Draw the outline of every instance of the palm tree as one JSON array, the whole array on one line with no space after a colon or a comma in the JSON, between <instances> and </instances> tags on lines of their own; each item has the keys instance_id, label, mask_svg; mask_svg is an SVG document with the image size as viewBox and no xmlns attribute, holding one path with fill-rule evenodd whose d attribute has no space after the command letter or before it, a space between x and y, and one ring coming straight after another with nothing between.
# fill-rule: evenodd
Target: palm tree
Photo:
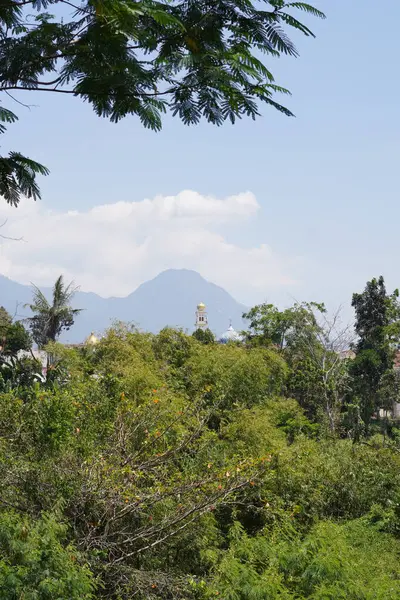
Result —
<instances>
[{"instance_id":1,"label":"palm tree","mask_svg":"<svg viewBox=\"0 0 400 600\"><path fill-rule=\"evenodd\" d=\"M41 290L33 284L33 303L25 305L32 311L33 316L27 319L31 330L33 339L37 344L39 348L43 348L47 343L56 341L63 329L69 330L74 323L75 316L80 313L82 309L73 309L70 304L77 290L72 283L65 285L62 274L60 275L53 288L52 297L52 303L49 302Z\"/></svg>"}]
</instances>

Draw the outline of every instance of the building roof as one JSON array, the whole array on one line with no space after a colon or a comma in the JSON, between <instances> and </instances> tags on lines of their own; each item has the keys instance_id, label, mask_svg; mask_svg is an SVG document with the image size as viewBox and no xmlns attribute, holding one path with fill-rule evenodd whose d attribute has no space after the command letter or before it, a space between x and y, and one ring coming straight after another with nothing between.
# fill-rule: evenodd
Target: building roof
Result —
<instances>
[{"instance_id":1,"label":"building roof","mask_svg":"<svg viewBox=\"0 0 400 600\"><path fill-rule=\"evenodd\" d=\"M91 345L95 345L99 343L99 341L97 337L95 336L94 332L91 332L90 336L85 340L85 344Z\"/></svg>"},{"instance_id":2,"label":"building roof","mask_svg":"<svg viewBox=\"0 0 400 600\"><path fill-rule=\"evenodd\" d=\"M239 342L243 339L241 335L230 325L227 331L224 332L219 339L219 343L223 343L224 344L230 342Z\"/></svg>"}]
</instances>

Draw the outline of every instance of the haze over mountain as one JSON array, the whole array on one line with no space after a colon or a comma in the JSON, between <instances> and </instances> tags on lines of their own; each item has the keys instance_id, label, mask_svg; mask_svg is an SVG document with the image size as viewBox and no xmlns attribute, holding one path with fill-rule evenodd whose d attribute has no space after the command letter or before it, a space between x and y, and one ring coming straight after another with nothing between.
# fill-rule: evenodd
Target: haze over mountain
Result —
<instances>
[{"instance_id":1,"label":"haze over mountain","mask_svg":"<svg viewBox=\"0 0 400 600\"><path fill-rule=\"evenodd\" d=\"M165 326L180 327L193 331L196 307L199 302L204 302L207 307L210 328L217 336L227 329L231 320L234 327L239 330L243 328L242 314L246 309L221 287L207 281L197 272L189 270L175 270L171 269L163 272L153 279L140 285L132 294L123 298L103 298L93 293L77 292L73 305L84 310L77 318L74 327L64 334L63 341L73 343L82 341L92 331L100 333L115 320L135 323L142 330L157 332ZM10 313L18 318L28 316L28 312L23 306L32 300L32 287L20 284L0 275L0 302ZM51 292L50 288L43 288L44 293L49 296Z\"/></svg>"}]
</instances>

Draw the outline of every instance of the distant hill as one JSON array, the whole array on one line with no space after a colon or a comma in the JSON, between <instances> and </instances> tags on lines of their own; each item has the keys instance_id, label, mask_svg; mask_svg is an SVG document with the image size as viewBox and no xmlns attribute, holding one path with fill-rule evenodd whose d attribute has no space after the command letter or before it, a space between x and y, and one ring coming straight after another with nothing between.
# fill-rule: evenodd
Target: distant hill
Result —
<instances>
[{"instance_id":1,"label":"distant hill","mask_svg":"<svg viewBox=\"0 0 400 600\"><path fill-rule=\"evenodd\" d=\"M165 326L180 327L192 331L194 323L196 306L200 302L204 302L207 307L210 328L217 336L227 329L231 320L234 327L239 330L243 328L242 314L247 308L236 302L232 296L222 288L205 280L199 273L188 270L166 270L153 279L144 283L128 296L123 298L111 298L105 299L93 293L77 292L74 301L74 307L85 309L77 319L73 328L65 334L64 340L72 343L82 341L92 331L100 333L109 326L114 320L118 320L135 323L140 329L156 333ZM0 303L12 314L17 314L19 318L28 315L23 305L31 301L32 295L31 287L17 283L0 275ZM45 294L50 294L50 289L44 289Z\"/></svg>"}]
</instances>

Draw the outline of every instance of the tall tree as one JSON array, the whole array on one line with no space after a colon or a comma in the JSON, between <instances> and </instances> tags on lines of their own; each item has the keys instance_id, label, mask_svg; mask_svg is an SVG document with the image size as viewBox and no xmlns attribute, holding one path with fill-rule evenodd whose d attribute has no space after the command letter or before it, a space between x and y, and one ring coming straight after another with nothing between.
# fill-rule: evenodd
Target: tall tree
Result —
<instances>
[{"instance_id":1,"label":"tall tree","mask_svg":"<svg viewBox=\"0 0 400 600\"><path fill-rule=\"evenodd\" d=\"M325 314L325 308L323 304L313 302L309 303L297 303L290 307L281 311L272 304L264 304L255 306L247 313L243 313L243 319L247 320L249 329L247 336L249 341L253 344L258 345L273 345L282 350L288 346L292 347L296 345L300 339L305 337L312 338L318 330L318 322L315 314Z\"/></svg>"},{"instance_id":2,"label":"tall tree","mask_svg":"<svg viewBox=\"0 0 400 600\"><path fill-rule=\"evenodd\" d=\"M350 348L351 338L348 327L342 325L340 315L340 309L330 317L324 311L314 314L315 325L313 329L308 328L298 336L294 347L289 349L287 359L291 368L288 380L288 391L291 396L298 400L301 406L312 416L322 417L327 424L331 432L335 430L339 420L339 414L349 388L347 363L343 359L343 352Z\"/></svg>"},{"instance_id":3,"label":"tall tree","mask_svg":"<svg viewBox=\"0 0 400 600\"><path fill-rule=\"evenodd\" d=\"M350 370L353 380L353 391L360 401L361 415L366 427L368 428L371 418L378 406L380 397L379 393L382 377L393 369L394 355L396 346L400 339L400 314L399 293L397 289L389 296L385 286L384 277L380 277L367 282L364 292L353 294L352 304L356 314L355 330L358 336L356 347L356 359L352 362Z\"/></svg>"},{"instance_id":4,"label":"tall tree","mask_svg":"<svg viewBox=\"0 0 400 600\"><path fill-rule=\"evenodd\" d=\"M30 335L21 322L14 322L10 314L2 307L0 307L0 389L2 393L6 388L7 390L22 384L27 385L37 379L37 375L40 371L40 365L34 358L29 356L27 352L31 350L32 341Z\"/></svg>"},{"instance_id":5,"label":"tall tree","mask_svg":"<svg viewBox=\"0 0 400 600\"><path fill-rule=\"evenodd\" d=\"M198 328L193 332L192 336L196 339L201 343L206 345L215 343L215 337L211 330L209 328L205 329Z\"/></svg>"},{"instance_id":6,"label":"tall tree","mask_svg":"<svg viewBox=\"0 0 400 600\"><path fill-rule=\"evenodd\" d=\"M0 307L0 366L5 359L15 358L20 350L29 350L31 346L31 338L21 322L14 322L11 316L4 307Z\"/></svg>"},{"instance_id":7,"label":"tall tree","mask_svg":"<svg viewBox=\"0 0 400 600\"><path fill-rule=\"evenodd\" d=\"M275 100L275 93L289 93L286 89L276 85L273 75L260 56L275 57L285 54L296 58L298 52L284 29L291 28L311 37L313 32L293 15L301 11L315 17L324 18L323 13L307 3L281 0L171 0L85 0L78 4L65 0L12 0L1 3L0 11L0 91L10 94L15 90L35 90L44 93L69 94L91 103L96 113L115 122L129 114L137 115L144 126L156 130L161 129L161 115L169 110L186 124L196 124L202 117L218 126L228 119L233 123L243 116L257 117L260 103L269 104L287 115L293 114ZM35 198L40 195L35 180L36 173L47 174L46 168L16 152L0 159L0 192L10 204L17 205L21 194ZM17 119L14 113L2 107L0 114L1 123L11 123ZM0 134L6 127L0 124ZM56 16L49 11L54 7Z\"/></svg>"},{"instance_id":8,"label":"tall tree","mask_svg":"<svg viewBox=\"0 0 400 600\"><path fill-rule=\"evenodd\" d=\"M48 343L56 341L63 329L68 330L74 323L74 319L82 310L71 308L71 302L77 290L72 283L66 285L61 274L53 288L51 304L47 299L41 290L33 285L33 303L25 305L34 313L28 320L34 340L41 349Z\"/></svg>"},{"instance_id":9,"label":"tall tree","mask_svg":"<svg viewBox=\"0 0 400 600\"><path fill-rule=\"evenodd\" d=\"M335 430L340 407L347 389L347 370L341 358L341 352L349 347L348 327L341 327L339 310L330 318L323 304L313 302L307 303L298 303L281 311L272 304L263 304L255 307L242 316L249 321L248 342L252 345L274 346L279 349L289 365L289 374L287 382L287 391L290 396L296 399L312 418L326 421L330 430Z\"/></svg>"}]
</instances>

